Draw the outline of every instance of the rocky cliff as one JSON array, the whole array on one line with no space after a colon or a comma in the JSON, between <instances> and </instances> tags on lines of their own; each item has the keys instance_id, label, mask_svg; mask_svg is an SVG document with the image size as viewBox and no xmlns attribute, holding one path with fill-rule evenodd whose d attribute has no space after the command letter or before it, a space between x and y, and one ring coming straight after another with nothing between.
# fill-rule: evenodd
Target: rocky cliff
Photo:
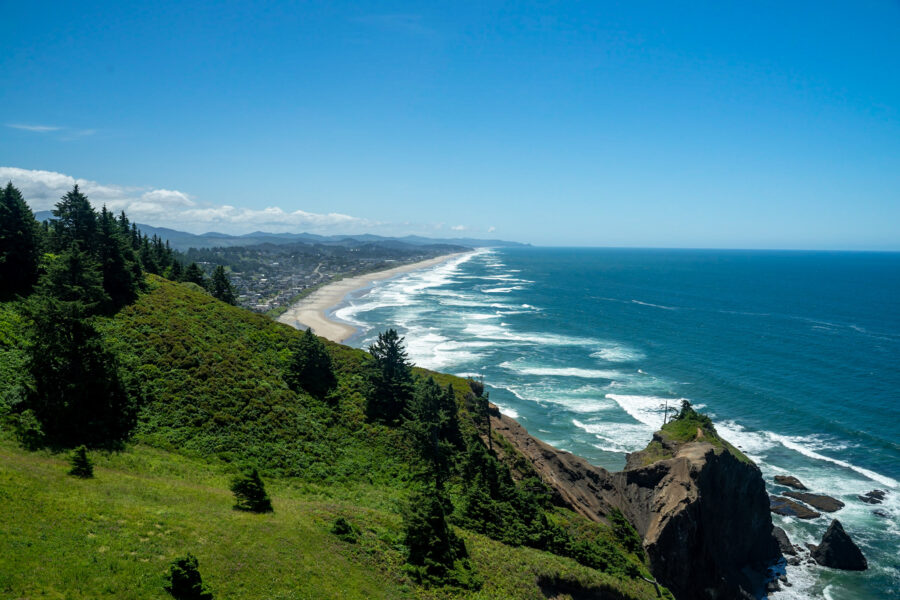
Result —
<instances>
[{"instance_id":1,"label":"rocky cliff","mask_svg":"<svg viewBox=\"0 0 900 600\"><path fill-rule=\"evenodd\" d=\"M492 421L493 430L526 456L545 482L553 488L559 499L573 510L593 520L603 521L613 507L620 509L640 533L655 577L672 591L679 600L750 598L760 591L766 567L782 556L773 534L768 495L759 469L736 450L715 436L714 430L706 435L698 428L696 438L688 441L677 441L659 431L645 451L629 455L625 471L611 472L592 465L582 458L554 448L534 438L514 420L495 412Z\"/></svg>"}]
</instances>

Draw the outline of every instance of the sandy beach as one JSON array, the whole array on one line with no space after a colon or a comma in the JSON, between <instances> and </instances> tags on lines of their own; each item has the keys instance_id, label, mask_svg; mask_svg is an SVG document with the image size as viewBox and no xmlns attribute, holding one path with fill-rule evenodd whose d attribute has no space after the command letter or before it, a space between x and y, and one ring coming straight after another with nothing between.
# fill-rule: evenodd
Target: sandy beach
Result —
<instances>
[{"instance_id":1,"label":"sandy beach","mask_svg":"<svg viewBox=\"0 0 900 600\"><path fill-rule=\"evenodd\" d=\"M366 274L342 279L326 285L294 304L278 318L279 322L301 329L310 328L318 335L339 343L344 341L356 333L356 328L350 324L328 318L325 312L340 304L348 294L368 286L378 281L389 279L408 272L437 265L465 253L455 253Z\"/></svg>"}]
</instances>

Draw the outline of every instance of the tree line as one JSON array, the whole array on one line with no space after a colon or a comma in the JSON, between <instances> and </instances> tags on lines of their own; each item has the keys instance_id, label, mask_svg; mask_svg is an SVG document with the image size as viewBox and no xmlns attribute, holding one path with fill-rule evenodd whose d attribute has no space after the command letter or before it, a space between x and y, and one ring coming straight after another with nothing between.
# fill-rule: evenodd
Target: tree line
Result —
<instances>
[{"instance_id":1,"label":"tree line","mask_svg":"<svg viewBox=\"0 0 900 600\"><path fill-rule=\"evenodd\" d=\"M221 266L209 282L195 262L184 268L177 252L159 238L144 236L122 211L117 217L104 207L98 213L76 184L53 208L54 220L38 223L19 190L10 183L0 191L0 300L19 299L30 326L27 362L30 384L19 392L17 407L19 429L27 445L76 446L114 446L126 439L135 424L141 393L131 374L121 370L117 357L106 347L97 326L97 318L107 316L134 302L146 285L145 272L199 284L227 303L235 304L234 291Z\"/></svg>"}]
</instances>

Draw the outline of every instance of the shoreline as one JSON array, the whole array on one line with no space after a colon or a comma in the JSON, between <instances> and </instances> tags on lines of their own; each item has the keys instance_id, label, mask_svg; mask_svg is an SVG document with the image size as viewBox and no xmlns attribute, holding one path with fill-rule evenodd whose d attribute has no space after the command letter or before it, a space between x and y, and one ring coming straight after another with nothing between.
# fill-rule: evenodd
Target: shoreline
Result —
<instances>
[{"instance_id":1,"label":"shoreline","mask_svg":"<svg viewBox=\"0 0 900 600\"><path fill-rule=\"evenodd\" d=\"M346 278L329 283L292 305L281 315L277 318L278 322L303 330L309 326L315 334L341 344L357 332L357 327L345 322L329 318L326 312L339 306L349 294L367 287L376 282L383 281L413 271L438 265L468 252L458 252L378 271Z\"/></svg>"}]
</instances>

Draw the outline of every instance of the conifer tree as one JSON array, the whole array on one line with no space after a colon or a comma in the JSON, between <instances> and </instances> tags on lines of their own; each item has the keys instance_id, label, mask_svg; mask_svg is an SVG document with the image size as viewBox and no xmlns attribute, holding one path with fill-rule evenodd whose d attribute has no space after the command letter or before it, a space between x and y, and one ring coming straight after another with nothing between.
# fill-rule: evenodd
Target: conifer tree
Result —
<instances>
[{"instance_id":1,"label":"conifer tree","mask_svg":"<svg viewBox=\"0 0 900 600\"><path fill-rule=\"evenodd\" d=\"M186 555L178 558L171 563L168 578L169 582L164 589L177 600L213 600L213 595L203 584L199 569L198 559L189 553Z\"/></svg>"},{"instance_id":2,"label":"conifer tree","mask_svg":"<svg viewBox=\"0 0 900 600\"><path fill-rule=\"evenodd\" d=\"M91 446L113 446L126 438L135 424L136 407L120 375L117 357L103 347L102 338L90 319L84 317L78 302L67 302L42 294L32 294L26 309L33 322L33 333L28 355L27 368L34 382L27 399L27 406L34 411L48 440L54 445L69 446L84 444Z\"/></svg>"},{"instance_id":3,"label":"conifer tree","mask_svg":"<svg viewBox=\"0 0 900 600\"><path fill-rule=\"evenodd\" d=\"M93 478L93 464L87 454L87 446L81 445L74 450L70 457L70 463L71 467L68 473L71 475L82 478Z\"/></svg>"},{"instance_id":4,"label":"conifer tree","mask_svg":"<svg viewBox=\"0 0 900 600\"><path fill-rule=\"evenodd\" d=\"M172 263L166 273L166 277L172 281L182 281L184 276L184 269L179 259L173 259Z\"/></svg>"},{"instance_id":5,"label":"conifer tree","mask_svg":"<svg viewBox=\"0 0 900 600\"><path fill-rule=\"evenodd\" d=\"M260 513L272 512L273 510L270 499L265 490L265 488L257 469L255 467L243 472L232 480L231 491L234 493L236 500L234 507L237 510Z\"/></svg>"},{"instance_id":6,"label":"conifer tree","mask_svg":"<svg viewBox=\"0 0 900 600\"><path fill-rule=\"evenodd\" d=\"M336 387L337 383L331 358L321 340L308 327L298 341L294 343L289 366L285 379L290 387L295 390L303 389L315 397L322 398L330 391Z\"/></svg>"},{"instance_id":7,"label":"conifer tree","mask_svg":"<svg viewBox=\"0 0 900 600\"><path fill-rule=\"evenodd\" d=\"M374 360L369 373L369 384L366 394L366 409L368 418L390 424L397 422L403 414L412 397L413 391L412 370L403 346L403 340L393 328L379 335L377 341L369 347L369 352Z\"/></svg>"},{"instance_id":8,"label":"conifer tree","mask_svg":"<svg viewBox=\"0 0 900 600\"><path fill-rule=\"evenodd\" d=\"M126 438L135 422L135 404L121 377L116 357L104 347L102 338L90 317L109 299L102 287L102 279L98 266L76 245L49 263L47 273L42 277L35 293L29 297L24 308L32 323L27 365L33 383L27 395L26 405L34 412L50 444L65 446L84 444L91 446L114 445Z\"/></svg>"},{"instance_id":9,"label":"conifer tree","mask_svg":"<svg viewBox=\"0 0 900 600\"><path fill-rule=\"evenodd\" d=\"M53 222L54 246L57 251L69 248L76 244L84 251L93 254L96 249L96 240L98 226L96 213L85 195L81 193L77 184L57 203L53 213L58 219Z\"/></svg>"},{"instance_id":10,"label":"conifer tree","mask_svg":"<svg viewBox=\"0 0 900 600\"><path fill-rule=\"evenodd\" d=\"M213 274L211 284L211 292L212 296L226 303L233 305L237 303L234 289L227 275L223 266L219 264L216 268Z\"/></svg>"},{"instance_id":11,"label":"conifer tree","mask_svg":"<svg viewBox=\"0 0 900 600\"><path fill-rule=\"evenodd\" d=\"M456 403L452 388L443 391L432 377L418 381L415 387L415 392L408 408L408 419L404 426L410 434L416 449L426 468L425 476L432 479L437 488L442 488L444 483L449 477L452 464L452 459L457 443L461 444Z\"/></svg>"},{"instance_id":12,"label":"conifer tree","mask_svg":"<svg viewBox=\"0 0 900 600\"><path fill-rule=\"evenodd\" d=\"M132 249L122 234L120 228L112 214L108 212L104 206L99 217L98 246L99 260L102 272L103 287L110 300L110 309L115 310L132 302L136 299L141 279L141 269Z\"/></svg>"},{"instance_id":13,"label":"conifer tree","mask_svg":"<svg viewBox=\"0 0 900 600\"><path fill-rule=\"evenodd\" d=\"M10 181L4 189L0 190L0 299L7 299L19 294L25 295L30 292L37 279L41 248L41 229L18 189Z\"/></svg>"},{"instance_id":14,"label":"conifer tree","mask_svg":"<svg viewBox=\"0 0 900 600\"><path fill-rule=\"evenodd\" d=\"M468 555L464 541L454 533L447 520L448 507L452 506L446 491L427 484L411 496L404 512L404 542L408 551L407 557L408 569L415 578L425 585L441 586L448 585L465 588L478 588L480 583L474 574L468 561Z\"/></svg>"},{"instance_id":15,"label":"conifer tree","mask_svg":"<svg viewBox=\"0 0 900 600\"><path fill-rule=\"evenodd\" d=\"M208 287L208 282L201 268L197 264L196 262L191 262L184 272L183 281L186 282L194 283L204 288Z\"/></svg>"}]
</instances>

